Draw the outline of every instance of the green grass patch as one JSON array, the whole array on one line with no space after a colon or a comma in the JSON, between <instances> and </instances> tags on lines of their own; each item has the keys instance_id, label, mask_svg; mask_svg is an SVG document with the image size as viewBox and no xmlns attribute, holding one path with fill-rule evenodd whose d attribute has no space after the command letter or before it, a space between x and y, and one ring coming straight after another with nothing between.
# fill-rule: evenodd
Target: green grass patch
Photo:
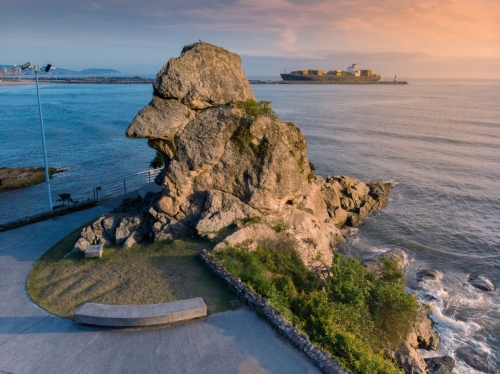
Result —
<instances>
[{"instance_id":1,"label":"green grass patch","mask_svg":"<svg viewBox=\"0 0 500 374\"><path fill-rule=\"evenodd\" d=\"M91 302L118 305L156 304L197 297L202 297L210 314L216 313L232 309L231 301L236 297L218 278L197 259L196 254L201 249L211 249L213 244L206 241L180 241L136 244L126 250L119 247L105 247L102 258L85 259L83 253L74 254L67 258L63 258L72 248L84 225L60 241L43 255L33 268L27 282L28 292L33 301L50 312L63 317L72 318L75 311L85 302Z\"/></svg>"},{"instance_id":2,"label":"green grass patch","mask_svg":"<svg viewBox=\"0 0 500 374\"><path fill-rule=\"evenodd\" d=\"M351 259L335 254L329 275L325 278L306 268L292 241L285 234L278 240L265 242L254 251L241 247L231 247L214 254L230 272L240 278L255 291L262 295L290 321L306 332L314 343L328 351L345 367L355 373L399 373L397 366L383 355L384 350L405 337L416 317L419 306L415 298L405 293L405 279L403 273L394 262L383 259L384 269L381 278L377 279L356 259Z\"/></svg>"}]
</instances>

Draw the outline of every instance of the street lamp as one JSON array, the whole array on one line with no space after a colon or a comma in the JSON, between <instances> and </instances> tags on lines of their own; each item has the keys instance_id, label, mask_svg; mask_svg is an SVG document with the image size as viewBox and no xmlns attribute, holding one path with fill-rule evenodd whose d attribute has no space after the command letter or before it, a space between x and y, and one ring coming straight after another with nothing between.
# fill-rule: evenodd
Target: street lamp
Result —
<instances>
[{"instance_id":1,"label":"street lamp","mask_svg":"<svg viewBox=\"0 0 500 374\"><path fill-rule=\"evenodd\" d=\"M49 211L52 211L52 203L50 185L49 171L48 166L47 159L45 142L43 121L42 114L42 110L40 98L38 79L38 71L43 67L36 65L31 65L29 62L21 66L23 70L30 68L34 71L35 75L38 100L40 121L41 127L41 132L43 149L45 169L45 174L47 189L48 197L48 201ZM48 64L43 68L45 72L49 72L51 68L54 69L56 68L51 66L53 65Z\"/></svg>"}]
</instances>

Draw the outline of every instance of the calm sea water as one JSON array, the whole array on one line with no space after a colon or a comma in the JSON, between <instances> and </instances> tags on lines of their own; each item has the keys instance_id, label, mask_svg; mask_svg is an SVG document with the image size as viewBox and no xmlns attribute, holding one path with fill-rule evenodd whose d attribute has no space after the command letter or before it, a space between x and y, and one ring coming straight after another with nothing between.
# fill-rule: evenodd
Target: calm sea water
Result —
<instances>
[{"instance_id":1,"label":"calm sea water","mask_svg":"<svg viewBox=\"0 0 500 374\"><path fill-rule=\"evenodd\" d=\"M258 100L269 100L281 119L295 122L307 137L309 157L320 175L348 175L364 180L376 179L394 182L391 202L385 209L368 218L346 243L339 247L342 252L355 256L368 256L395 248L404 250L408 257L407 273L409 289L432 306L434 320L442 341L438 352L426 356L449 354L454 357L456 348L465 345L489 354L491 363L498 368L500 345L500 294L478 291L467 283L467 275L472 272L484 275L500 288L500 90L500 81L411 80L406 86L318 85L253 85ZM150 85L97 86L87 85L42 86L42 94L49 164L56 167L70 167L66 172L56 175L52 182L54 193L68 192L82 197L100 183L147 169L154 154L143 140L129 140L122 135L136 113L151 99ZM0 88L0 166L42 165L42 161L36 95L32 86ZM13 211L29 214L45 209L45 187L41 185L0 194L1 213ZM442 280L417 284L414 272L423 267L437 269L443 273ZM457 373L475 373L466 364L458 360Z\"/></svg>"}]
</instances>

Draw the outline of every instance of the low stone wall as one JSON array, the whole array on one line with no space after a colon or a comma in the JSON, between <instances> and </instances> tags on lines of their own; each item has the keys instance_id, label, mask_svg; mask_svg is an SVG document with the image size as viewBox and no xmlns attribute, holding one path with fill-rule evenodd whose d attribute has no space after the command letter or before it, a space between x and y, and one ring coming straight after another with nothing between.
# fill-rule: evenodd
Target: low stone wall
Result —
<instances>
[{"instance_id":1,"label":"low stone wall","mask_svg":"<svg viewBox=\"0 0 500 374\"><path fill-rule=\"evenodd\" d=\"M90 200L84 202L71 205L35 215L27 217L0 225L0 232L6 231L22 227L31 224L64 215L74 212L90 208L96 206L97 202L94 200Z\"/></svg>"},{"instance_id":2,"label":"low stone wall","mask_svg":"<svg viewBox=\"0 0 500 374\"><path fill-rule=\"evenodd\" d=\"M329 353L319 348L309 341L308 336L303 333L292 324L277 310L269 305L268 301L249 289L245 283L232 275L223 267L221 263L209 254L207 250L203 250L198 253L198 257L211 271L222 279L236 295L247 303L249 307L255 311L260 316L287 341L300 351L324 374L347 374L352 372L342 369L338 362L331 358Z\"/></svg>"}]
</instances>

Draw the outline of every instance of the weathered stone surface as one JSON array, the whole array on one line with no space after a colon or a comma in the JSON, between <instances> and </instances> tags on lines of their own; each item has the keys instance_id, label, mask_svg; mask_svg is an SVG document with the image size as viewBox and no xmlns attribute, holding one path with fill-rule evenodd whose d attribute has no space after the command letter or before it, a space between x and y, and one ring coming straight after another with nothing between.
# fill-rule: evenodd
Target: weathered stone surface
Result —
<instances>
[{"instance_id":1,"label":"weathered stone surface","mask_svg":"<svg viewBox=\"0 0 500 374\"><path fill-rule=\"evenodd\" d=\"M388 354L390 358L397 362L399 367L404 370L405 374L426 374L426 366L425 362L421 356L406 342L402 342L398 349L394 351L389 351Z\"/></svg>"},{"instance_id":2,"label":"weathered stone surface","mask_svg":"<svg viewBox=\"0 0 500 374\"><path fill-rule=\"evenodd\" d=\"M427 279L432 280L437 280L441 279L442 275L442 273L435 269L423 268L424 269L419 269L416 274L416 277L419 282L421 282Z\"/></svg>"},{"instance_id":3,"label":"weathered stone surface","mask_svg":"<svg viewBox=\"0 0 500 374\"><path fill-rule=\"evenodd\" d=\"M195 113L187 107L176 100L167 100L156 97L154 97L150 103L139 112L126 132L126 136L130 138L140 138L173 139L175 135L181 132L189 121L194 118Z\"/></svg>"},{"instance_id":4,"label":"weathered stone surface","mask_svg":"<svg viewBox=\"0 0 500 374\"><path fill-rule=\"evenodd\" d=\"M131 235L127 238L123 244L124 249L125 248L128 248L132 246L134 244L139 242L143 240L143 234L140 232L136 230L137 231L133 231Z\"/></svg>"},{"instance_id":5,"label":"weathered stone surface","mask_svg":"<svg viewBox=\"0 0 500 374\"><path fill-rule=\"evenodd\" d=\"M412 331L408 335L406 339L408 343L412 348L417 349L436 350L440 342L439 338L433 329L433 325L431 320L428 316L427 309L422 307L419 311L416 321L412 324Z\"/></svg>"},{"instance_id":6,"label":"weathered stone surface","mask_svg":"<svg viewBox=\"0 0 500 374\"><path fill-rule=\"evenodd\" d=\"M90 244L85 238L81 237L77 240L77 241L74 246L73 253L80 252L84 252Z\"/></svg>"},{"instance_id":7,"label":"weathered stone surface","mask_svg":"<svg viewBox=\"0 0 500 374\"><path fill-rule=\"evenodd\" d=\"M482 275L473 274L469 274L467 278L469 284L478 289L483 291L487 291L490 292L495 291L495 285L489 279Z\"/></svg>"},{"instance_id":8,"label":"weathered stone surface","mask_svg":"<svg viewBox=\"0 0 500 374\"><path fill-rule=\"evenodd\" d=\"M464 346L457 349L456 352L457 357L463 359L468 365L477 370L481 371L485 373L493 373L492 368L488 361L488 355L484 353L480 353L469 347Z\"/></svg>"},{"instance_id":9,"label":"weathered stone surface","mask_svg":"<svg viewBox=\"0 0 500 374\"><path fill-rule=\"evenodd\" d=\"M115 234L115 240L116 244L123 244L132 233L138 229L141 224L140 218L132 216L133 217L123 217L120 221L119 225L116 229Z\"/></svg>"},{"instance_id":10,"label":"weathered stone surface","mask_svg":"<svg viewBox=\"0 0 500 374\"><path fill-rule=\"evenodd\" d=\"M177 99L184 104L195 109L200 109L231 104L249 99L254 99L254 95L241 65L241 60L239 56L224 49L207 43L200 42L191 45L185 46L179 58L171 58L157 75L153 84L155 95L167 99Z\"/></svg>"},{"instance_id":11,"label":"weathered stone surface","mask_svg":"<svg viewBox=\"0 0 500 374\"><path fill-rule=\"evenodd\" d=\"M429 374L452 374L455 366L455 360L449 356L442 356L440 357L424 358L426 365L426 369Z\"/></svg>"},{"instance_id":12,"label":"weathered stone surface","mask_svg":"<svg viewBox=\"0 0 500 374\"><path fill-rule=\"evenodd\" d=\"M238 221L236 220L250 219L261 216L260 212L246 204L234 196L217 190L209 190L205 205L204 210L196 226L196 229L200 235L211 239L217 236L219 231Z\"/></svg>"}]
</instances>

